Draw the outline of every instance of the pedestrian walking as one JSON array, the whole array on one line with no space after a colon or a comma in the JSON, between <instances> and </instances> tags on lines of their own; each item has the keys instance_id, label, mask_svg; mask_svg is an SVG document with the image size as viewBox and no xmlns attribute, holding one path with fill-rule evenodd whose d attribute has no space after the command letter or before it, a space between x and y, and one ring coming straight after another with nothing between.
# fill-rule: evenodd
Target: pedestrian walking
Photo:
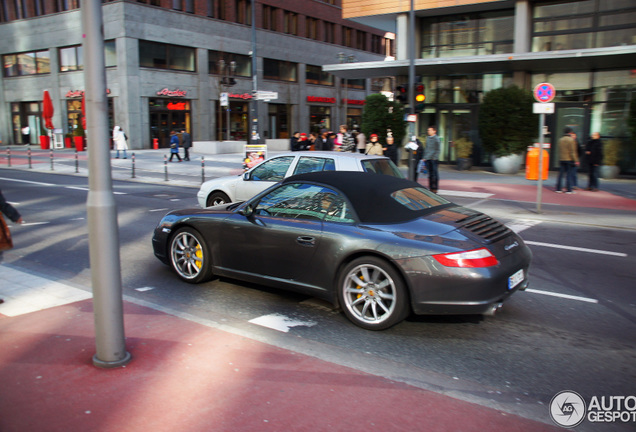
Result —
<instances>
[{"instance_id":1,"label":"pedestrian walking","mask_svg":"<svg viewBox=\"0 0 636 432\"><path fill-rule=\"evenodd\" d=\"M332 132L330 132L326 129L322 129L320 137L316 141L316 150L323 151L332 151L335 145L334 140L331 136Z\"/></svg>"},{"instance_id":2,"label":"pedestrian walking","mask_svg":"<svg viewBox=\"0 0 636 432\"><path fill-rule=\"evenodd\" d=\"M189 149L192 147L192 140L191 135L184 129L181 130L181 144L184 150L184 161L190 161L189 153Z\"/></svg>"},{"instance_id":3,"label":"pedestrian walking","mask_svg":"<svg viewBox=\"0 0 636 432\"><path fill-rule=\"evenodd\" d=\"M360 153L364 154L366 150L366 138L365 134L361 131L360 130L356 137L356 147L359 153Z\"/></svg>"},{"instance_id":4,"label":"pedestrian walking","mask_svg":"<svg viewBox=\"0 0 636 432\"><path fill-rule=\"evenodd\" d=\"M392 160L395 165L398 165L398 151L397 147L394 143L394 139L392 135L386 137L386 144L384 148L383 149L383 153Z\"/></svg>"},{"instance_id":5,"label":"pedestrian walking","mask_svg":"<svg viewBox=\"0 0 636 432\"><path fill-rule=\"evenodd\" d=\"M574 182L573 178L575 174L575 168L579 165L578 152L575 140L571 137L572 131L568 126L564 131L564 136L558 141L558 149L560 164L560 168L555 191L557 193L562 193L561 187L562 183L562 179L565 175L566 193L571 194L575 193L572 189Z\"/></svg>"},{"instance_id":6,"label":"pedestrian walking","mask_svg":"<svg viewBox=\"0 0 636 432\"><path fill-rule=\"evenodd\" d=\"M116 151L116 158L120 158L120 151L123 151L123 158L127 160L127 151L128 147L127 142L127 137L123 130L119 126L115 126L113 132L113 144Z\"/></svg>"},{"instance_id":7,"label":"pedestrian walking","mask_svg":"<svg viewBox=\"0 0 636 432\"><path fill-rule=\"evenodd\" d=\"M300 140L300 132L296 131L292 136L290 140L290 149L292 152L300 150L299 146Z\"/></svg>"},{"instance_id":8,"label":"pedestrian walking","mask_svg":"<svg viewBox=\"0 0 636 432\"><path fill-rule=\"evenodd\" d=\"M588 165L588 185L587 190L592 191L598 191L599 187L599 168L603 160L603 144L600 138L600 132L593 132L586 146L585 152Z\"/></svg>"},{"instance_id":9,"label":"pedestrian walking","mask_svg":"<svg viewBox=\"0 0 636 432\"><path fill-rule=\"evenodd\" d=\"M348 132L348 128L347 125L341 125L339 129L338 140L341 146L339 150L346 152L350 152L355 151L356 145L352 134Z\"/></svg>"},{"instance_id":10,"label":"pedestrian walking","mask_svg":"<svg viewBox=\"0 0 636 432\"><path fill-rule=\"evenodd\" d=\"M182 162L182 160L179 154L179 138L176 133L177 132L173 130L169 133L171 134L170 143L170 149L171 155L169 159L170 162L172 162L173 157L176 156L178 160L178 162Z\"/></svg>"},{"instance_id":11,"label":"pedestrian walking","mask_svg":"<svg viewBox=\"0 0 636 432\"><path fill-rule=\"evenodd\" d=\"M370 137L370 141L367 145L365 154L372 155L383 155L383 147L378 140L378 138L379 138L377 134L371 134Z\"/></svg>"},{"instance_id":12,"label":"pedestrian walking","mask_svg":"<svg viewBox=\"0 0 636 432\"><path fill-rule=\"evenodd\" d=\"M425 162L429 178L429 190L436 194L438 190L439 180L438 168L439 158L441 143L439 136L437 136L437 128L431 125L427 130L426 146L425 147L422 158Z\"/></svg>"}]
</instances>

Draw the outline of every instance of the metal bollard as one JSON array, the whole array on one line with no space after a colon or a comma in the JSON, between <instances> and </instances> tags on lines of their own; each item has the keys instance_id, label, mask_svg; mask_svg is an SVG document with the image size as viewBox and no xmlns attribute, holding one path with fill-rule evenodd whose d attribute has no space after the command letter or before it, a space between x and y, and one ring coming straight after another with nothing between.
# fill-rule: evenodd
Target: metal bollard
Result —
<instances>
[{"instance_id":1,"label":"metal bollard","mask_svg":"<svg viewBox=\"0 0 636 432\"><path fill-rule=\"evenodd\" d=\"M165 177L165 181L168 181L168 170L167 159L167 155L164 155L164 165Z\"/></svg>"},{"instance_id":2,"label":"metal bollard","mask_svg":"<svg viewBox=\"0 0 636 432\"><path fill-rule=\"evenodd\" d=\"M132 161L132 178L136 178L135 173L135 153L133 152L131 157Z\"/></svg>"},{"instance_id":3,"label":"metal bollard","mask_svg":"<svg viewBox=\"0 0 636 432\"><path fill-rule=\"evenodd\" d=\"M30 145L29 146L27 150L28 158L28 163L29 169L32 169L32 157Z\"/></svg>"},{"instance_id":4,"label":"metal bollard","mask_svg":"<svg viewBox=\"0 0 636 432\"><path fill-rule=\"evenodd\" d=\"M203 156L202 155L201 162L201 166L202 170L201 174L202 182L203 184L205 181L205 161Z\"/></svg>"},{"instance_id":5,"label":"metal bollard","mask_svg":"<svg viewBox=\"0 0 636 432\"><path fill-rule=\"evenodd\" d=\"M79 167L78 152L76 148L75 153L75 172L78 173L79 173Z\"/></svg>"},{"instance_id":6,"label":"metal bollard","mask_svg":"<svg viewBox=\"0 0 636 432\"><path fill-rule=\"evenodd\" d=\"M7 157L8 167L11 167L11 154L9 146L7 149Z\"/></svg>"},{"instance_id":7,"label":"metal bollard","mask_svg":"<svg viewBox=\"0 0 636 432\"><path fill-rule=\"evenodd\" d=\"M53 151L51 148L50 153L50 163L51 171L54 171L54 164L53 155Z\"/></svg>"}]
</instances>

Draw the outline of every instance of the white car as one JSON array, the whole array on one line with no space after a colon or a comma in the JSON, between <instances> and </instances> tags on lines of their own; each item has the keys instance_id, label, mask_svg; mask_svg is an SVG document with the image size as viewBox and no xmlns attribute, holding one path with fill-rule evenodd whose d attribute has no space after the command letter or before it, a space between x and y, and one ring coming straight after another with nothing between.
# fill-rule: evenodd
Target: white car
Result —
<instances>
[{"instance_id":1,"label":"white car","mask_svg":"<svg viewBox=\"0 0 636 432\"><path fill-rule=\"evenodd\" d=\"M321 152L312 151L310 152L290 152L277 155L257 165L240 175L222 177L210 180L202 184L197 196L199 205L203 208L238 201L244 201L263 191L283 179L293 175L319 171L361 171L388 175L403 178L403 176L394 163L388 157L346 152Z\"/></svg>"}]
</instances>

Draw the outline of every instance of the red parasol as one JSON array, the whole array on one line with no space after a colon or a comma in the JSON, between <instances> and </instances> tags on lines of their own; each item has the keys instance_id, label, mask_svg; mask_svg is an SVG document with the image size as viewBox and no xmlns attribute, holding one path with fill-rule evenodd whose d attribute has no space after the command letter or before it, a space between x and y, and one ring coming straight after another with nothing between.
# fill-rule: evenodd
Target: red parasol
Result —
<instances>
[{"instance_id":1,"label":"red parasol","mask_svg":"<svg viewBox=\"0 0 636 432\"><path fill-rule=\"evenodd\" d=\"M85 131L86 129L86 123L85 104L85 93L82 93L81 107L82 117L82 126Z\"/></svg>"},{"instance_id":2,"label":"red parasol","mask_svg":"<svg viewBox=\"0 0 636 432\"><path fill-rule=\"evenodd\" d=\"M53 129L54 127L53 122L52 124L52 119L54 112L52 101L49 94L47 90L45 90L43 96L43 110L42 114L45 121L45 127L48 129Z\"/></svg>"}]
</instances>

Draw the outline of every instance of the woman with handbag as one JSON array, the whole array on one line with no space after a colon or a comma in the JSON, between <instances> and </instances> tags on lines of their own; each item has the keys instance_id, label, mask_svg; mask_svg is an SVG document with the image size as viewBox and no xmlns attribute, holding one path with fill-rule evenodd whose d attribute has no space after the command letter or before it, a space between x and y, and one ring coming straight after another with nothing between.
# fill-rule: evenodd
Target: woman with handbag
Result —
<instances>
[{"instance_id":1,"label":"woman with handbag","mask_svg":"<svg viewBox=\"0 0 636 432\"><path fill-rule=\"evenodd\" d=\"M0 258L2 255L3 251L13 248L13 244L10 231L4 219L3 214L7 216L11 220L16 223L23 224L23 220L19 212L10 204L6 201L0 189ZM4 300L0 298L0 303L4 303Z\"/></svg>"}]
</instances>

